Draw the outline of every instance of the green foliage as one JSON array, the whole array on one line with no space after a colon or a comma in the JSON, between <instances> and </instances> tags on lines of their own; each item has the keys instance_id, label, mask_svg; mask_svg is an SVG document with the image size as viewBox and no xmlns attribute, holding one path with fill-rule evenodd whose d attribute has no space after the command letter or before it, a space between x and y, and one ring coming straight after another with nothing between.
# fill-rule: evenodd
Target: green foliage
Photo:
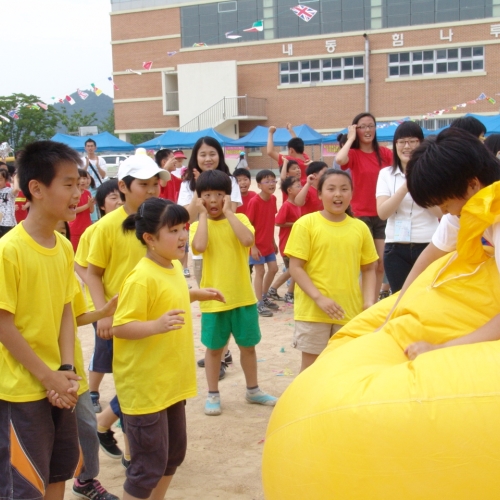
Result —
<instances>
[{"instance_id":1,"label":"green foliage","mask_svg":"<svg viewBox=\"0 0 500 500\"><path fill-rule=\"evenodd\" d=\"M111 109L108 114L107 118L101 121L99 125L99 132L108 132L114 135L115 125L114 109Z\"/></svg>"},{"instance_id":2,"label":"green foliage","mask_svg":"<svg viewBox=\"0 0 500 500\"><path fill-rule=\"evenodd\" d=\"M152 132L145 132L143 133L131 133L130 136L130 140L129 142L134 145L136 145L150 140L154 138L155 134Z\"/></svg>"},{"instance_id":3,"label":"green foliage","mask_svg":"<svg viewBox=\"0 0 500 500\"><path fill-rule=\"evenodd\" d=\"M94 125L97 119L95 113L84 114L83 110L79 110L69 114L66 107L62 107L60 111L56 111L60 123L65 129L64 133L72 135L78 135L79 131L79 127ZM51 106L49 109L53 107Z\"/></svg>"},{"instance_id":4,"label":"green foliage","mask_svg":"<svg viewBox=\"0 0 500 500\"><path fill-rule=\"evenodd\" d=\"M7 142L17 151L34 140L50 139L55 133L59 119L58 113L53 106L49 106L47 111L29 108L27 106L42 100L38 96L22 94L21 93L8 96L0 96L0 114L10 119L10 124L0 119L0 142ZM7 112L18 108L16 112L19 117L18 121L8 117Z\"/></svg>"}]
</instances>

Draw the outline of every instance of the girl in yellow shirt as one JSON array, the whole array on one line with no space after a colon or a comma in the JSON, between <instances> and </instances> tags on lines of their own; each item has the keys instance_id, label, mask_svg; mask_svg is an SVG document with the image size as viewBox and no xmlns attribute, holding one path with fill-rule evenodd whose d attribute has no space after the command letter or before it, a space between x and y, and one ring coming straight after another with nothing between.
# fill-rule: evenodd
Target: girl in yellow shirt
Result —
<instances>
[{"instance_id":1,"label":"girl in yellow shirt","mask_svg":"<svg viewBox=\"0 0 500 500\"><path fill-rule=\"evenodd\" d=\"M290 274L296 281L294 310L295 330L293 346L302 352L301 371L311 365L326 346L330 337L351 319L376 301L375 292L375 264L378 258L374 243L368 228L364 222L351 217L349 208L353 193L351 177L345 172L329 168L323 175L318 184L318 195L325 209L304 216L294 223L285 251L290 258ZM360 271L362 276L362 288L359 282Z\"/></svg>"},{"instance_id":2,"label":"girl in yellow shirt","mask_svg":"<svg viewBox=\"0 0 500 500\"><path fill-rule=\"evenodd\" d=\"M185 208L162 198L150 198L141 205L137 213L129 216L123 223L124 230L134 230L137 237L147 248L147 253L126 278L120 290L118 304L113 323L114 347L113 370L117 394L123 414L125 429L130 443L131 463L127 470L123 499L146 498L163 498L177 467L183 462L187 445L185 409L185 399L197 396L193 338L190 302L197 300L218 300L224 302L222 294L214 289L188 290L180 261L184 256L187 237L186 225L190 216Z\"/></svg>"}]
</instances>

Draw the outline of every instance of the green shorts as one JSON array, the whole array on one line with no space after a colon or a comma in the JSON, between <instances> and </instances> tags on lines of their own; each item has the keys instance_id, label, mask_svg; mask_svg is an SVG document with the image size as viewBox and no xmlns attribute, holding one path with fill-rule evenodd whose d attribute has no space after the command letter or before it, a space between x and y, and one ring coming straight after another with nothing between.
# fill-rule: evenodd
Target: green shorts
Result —
<instances>
[{"instance_id":1,"label":"green shorts","mask_svg":"<svg viewBox=\"0 0 500 500\"><path fill-rule=\"evenodd\" d=\"M220 349L224 347L228 341L232 333L238 346L247 347L252 347L258 344L261 339L261 334L258 319L257 305L252 305L239 307L231 310L211 313L202 313L201 318L201 342L208 348L214 350Z\"/></svg>"}]
</instances>

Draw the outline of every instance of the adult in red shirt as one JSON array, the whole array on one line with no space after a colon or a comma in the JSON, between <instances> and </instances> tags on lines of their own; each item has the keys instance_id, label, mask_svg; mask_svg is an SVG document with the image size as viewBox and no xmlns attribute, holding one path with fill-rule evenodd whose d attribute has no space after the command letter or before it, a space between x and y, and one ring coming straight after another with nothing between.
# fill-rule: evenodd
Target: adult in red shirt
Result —
<instances>
[{"instance_id":1,"label":"adult in red shirt","mask_svg":"<svg viewBox=\"0 0 500 500\"><path fill-rule=\"evenodd\" d=\"M343 170L350 169L353 180L353 197L351 203L353 214L367 224L372 234L379 258L377 269L376 292L380 292L384 274L383 257L385 242L385 229L386 221L382 221L377 215L376 198L376 186L380 170L387 166L391 166L393 161L392 151L378 144L376 134L376 121L374 116L369 113L360 113L353 120L352 124L348 128L347 140L345 144L337 154L335 160Z\"/></svg>"}]
</instances>

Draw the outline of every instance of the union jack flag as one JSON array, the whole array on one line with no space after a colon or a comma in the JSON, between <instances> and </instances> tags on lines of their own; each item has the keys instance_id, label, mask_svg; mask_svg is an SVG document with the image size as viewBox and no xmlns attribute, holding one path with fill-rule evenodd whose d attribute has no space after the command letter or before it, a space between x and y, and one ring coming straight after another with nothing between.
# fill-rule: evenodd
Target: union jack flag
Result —
<instances>
[{"instance_id":1,"label":"union jack flag","mask_svg":"<svg viewBox=\"0 0 500 500\"><path fill-rule=\"evenodd\" d=\"M291 9L298 17L307 22L311 20L317 12L317 10L315 10L309 7L302 5L298 5L296 6L291 8Z\"/></svg>"}]
</instances>

